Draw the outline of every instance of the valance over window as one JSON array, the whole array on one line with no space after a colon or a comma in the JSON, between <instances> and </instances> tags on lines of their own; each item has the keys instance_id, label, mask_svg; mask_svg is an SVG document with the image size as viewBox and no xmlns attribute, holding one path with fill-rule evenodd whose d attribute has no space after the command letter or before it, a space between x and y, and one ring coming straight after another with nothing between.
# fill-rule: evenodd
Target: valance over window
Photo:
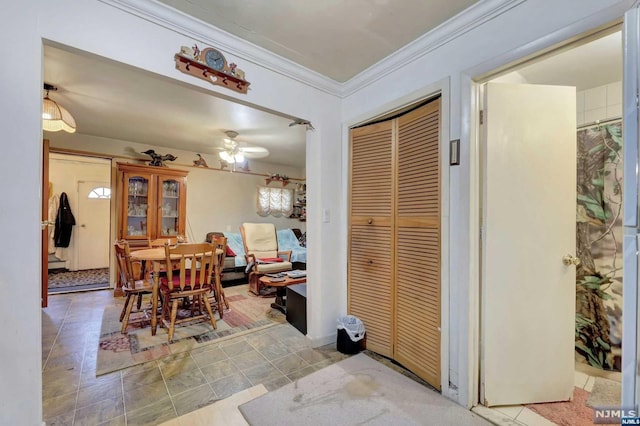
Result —
<instances>
[{"instance_id":1,"label":"valance over window","mask_svg":"<svg viewBox=\"0 0 640 426\"><path fill-rule=\"evenodd\" d=\"M291 215L293 208L293 201L294 191L290 189L262 186L258 186L257 214L260 216L265 217L269 215L276 217L287 216Z\"/></svg>"}]
</instances>

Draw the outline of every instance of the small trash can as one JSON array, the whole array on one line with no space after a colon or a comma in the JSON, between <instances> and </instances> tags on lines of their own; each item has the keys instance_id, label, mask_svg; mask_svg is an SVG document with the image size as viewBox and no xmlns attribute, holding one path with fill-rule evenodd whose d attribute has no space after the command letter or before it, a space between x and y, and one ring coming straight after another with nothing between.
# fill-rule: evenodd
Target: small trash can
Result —
<instances>
[{"instance_id":1,"label":"small trash can","mask_svg":"<svg viewBox=\"0 0 640 426\"><path fill-rule=\"evenodd\" d=\"M363 322L357 317L351 315L347 315L338 318L337 323L337 350L342 353L347 354L356 354L364 349L365 337L366 331Z\"/></svg>"}]
</instances>

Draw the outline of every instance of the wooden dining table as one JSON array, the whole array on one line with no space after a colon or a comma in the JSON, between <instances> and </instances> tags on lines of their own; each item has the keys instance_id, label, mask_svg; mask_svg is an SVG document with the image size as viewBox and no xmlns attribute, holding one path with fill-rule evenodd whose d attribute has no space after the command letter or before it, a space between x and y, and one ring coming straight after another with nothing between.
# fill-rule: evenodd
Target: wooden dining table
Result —
<instances>
[{"instance_id":1,"label":"wooden dining table","mask_svg":"<svg viewBox=\"0 0 640 426\"><path fill-rule=\"evenodd\" d=\"M167 263L167 259L164 246L163 247L153 248L137 250L131 252L131 259L140 261L151 262L153 266L152 304L151 327L152 336L156 334L157 326L158 295L159 289L160 272L162 265ZM215 269L216 298L221 298L222 291L220 278L221 272L218 263ZM180 259L180 255L176 254L171 256L171 260L176 260ZM216 257L218 257L224 252L220 249L216 249ZM219 307L220 305L220 300L217 300ZM168 268L172 265L164 265Z\"/></svg>"}]
</instances>

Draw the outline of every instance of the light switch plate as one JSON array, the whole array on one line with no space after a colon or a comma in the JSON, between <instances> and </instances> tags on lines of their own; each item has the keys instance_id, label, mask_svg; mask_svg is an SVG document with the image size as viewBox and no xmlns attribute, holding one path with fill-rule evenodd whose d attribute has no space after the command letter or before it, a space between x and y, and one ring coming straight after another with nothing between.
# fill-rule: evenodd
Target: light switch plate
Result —
<instances>
[{"instance_id":1,"label":"light switch plate","mask_svg":"<svg viewBox=\"0 0 640 426\"><path fill-rule=\"evenodd\" d=\"M323 209L322 212L322 219L324 223L326 223L330 222L330 210L328 209Z\"/></svg>"}]
</instances>

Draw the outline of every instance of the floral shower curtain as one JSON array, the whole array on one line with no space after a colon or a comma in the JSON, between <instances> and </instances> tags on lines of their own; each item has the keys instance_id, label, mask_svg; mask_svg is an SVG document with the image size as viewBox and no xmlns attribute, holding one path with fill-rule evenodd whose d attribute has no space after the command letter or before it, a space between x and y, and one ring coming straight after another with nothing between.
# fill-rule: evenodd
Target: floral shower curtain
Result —
<instances>
[{"instance_id":1,"label":"floral shower curtain","mask_svg":"<svg viewBox=\"0 0 640 426\"><path fill-rule=\"evenodd\" d=\"M577 134L577 171L577 254L581 261L576 273L576 349L590 365L607 370L620 370L622 304L622 251L622 123L615 123L579 130Z\"/></svg>"}]
</instances>

